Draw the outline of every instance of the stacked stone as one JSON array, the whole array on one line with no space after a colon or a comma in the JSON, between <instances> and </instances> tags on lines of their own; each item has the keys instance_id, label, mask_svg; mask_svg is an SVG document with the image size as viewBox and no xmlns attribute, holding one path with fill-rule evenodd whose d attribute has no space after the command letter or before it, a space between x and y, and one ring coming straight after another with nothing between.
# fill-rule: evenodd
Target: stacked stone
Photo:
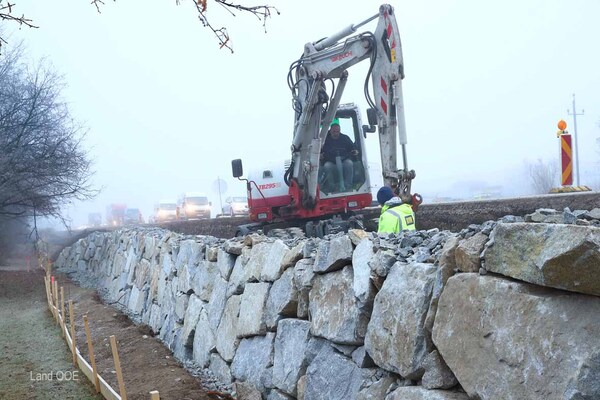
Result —
<instances>
[{"instance_id":1,"label":"stacked stone","mask_svg":"<svg viewBox=\"0 0 600 400\"><path fill-rule=\"evenodd\" d=\"M524 218L509 216L453 233L437 229L382 236L358 230L321 239L283 240L256 234L224 241L208 236L184 236L161 230L129 230L90 235L62 252L56 264L106 291L107 300L123 304L134 319L150 326L180 360L208 369L222 384L234 384L239 398L294 399L521 399L600 399L600 257L600 209L582 212L540 210Z\"/></svg>"}]
</instances>

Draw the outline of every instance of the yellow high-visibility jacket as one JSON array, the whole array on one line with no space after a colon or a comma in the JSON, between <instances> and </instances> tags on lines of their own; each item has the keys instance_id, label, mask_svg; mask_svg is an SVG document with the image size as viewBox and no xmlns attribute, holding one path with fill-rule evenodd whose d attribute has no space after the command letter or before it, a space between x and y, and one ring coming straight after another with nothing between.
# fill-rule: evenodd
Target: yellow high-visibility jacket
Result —
<instances>
[{"instance_id":1,"label":"yellow high-visibility jacket","mask_svg":"<svg viewBox=\"0 0 600 400\"><path fill-rule=\"evenodd\" d=\"M415 216L410 204L404 204L396 205L401 202L399 198L393 198L383 206L379 220L378 229L378 233L398 233L403 230L416 230L415 221Z\"/></svg>"}]
</instances>

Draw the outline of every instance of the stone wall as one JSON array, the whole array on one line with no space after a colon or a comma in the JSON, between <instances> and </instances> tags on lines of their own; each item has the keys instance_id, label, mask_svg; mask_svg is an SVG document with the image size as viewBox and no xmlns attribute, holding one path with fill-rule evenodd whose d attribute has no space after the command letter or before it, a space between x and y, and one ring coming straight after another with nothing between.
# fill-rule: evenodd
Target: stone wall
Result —
<instances>
[{"instance_id":1,"label":"stone wall","mask_svg":"<svg viewBox=\"0 0 600 400\"><path fill-rule=\"evenodd\" d=\"M285 241L256 234L227 240L206 236L185 236L161 229L129 230L92 234L64 250L55 264L84 283L95 285L108 301L120 303L135 321L147 324L180 360L209 370L224 384L233 384L239 398L348 400L353 399L570 399L600 399L600 211L567 211L539 210L524 219L510 216L455 232L432 230L382 236L357 230L321 239L300 239Z\"/></svg>"}]
</instances>

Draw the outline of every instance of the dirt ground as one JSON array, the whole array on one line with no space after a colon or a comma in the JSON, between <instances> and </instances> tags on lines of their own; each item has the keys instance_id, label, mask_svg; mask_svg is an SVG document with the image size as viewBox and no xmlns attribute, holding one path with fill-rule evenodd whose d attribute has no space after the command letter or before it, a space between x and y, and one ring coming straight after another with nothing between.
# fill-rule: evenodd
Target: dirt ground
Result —
<instances>
[{"instance_id":1,"label":"dirt ground","mask_svg":"<svg viewBox=\"0 0 600 400\"><path fill-rule=\"evenodd\" d=\"M17 267L12 266L0 268L0 399L101 399L87 379L79 370L79 381L52 380L30 381L30 372L35 379L37 373L45 373L51 371L76 371L72 364L72 356L47 306L43 279L44 273L40 268L29 272ZM69 298L74 301L77 346L84 357L89 361L83 318L84 313L88 315L98 372L118 393L118 386L109 339L110 335L116 336L123 375L128 399L149 399L150 390L158 390L162 399L206 399L217 400L231 398L201 389L200 381L179 365L167 348L152 336L148 328L134 325L126 316L110 306L103 304L94 290L82 288L71 282L64 276L57 276L59 285L64 287L66 303Z\"/></svg>"}]
</instances>

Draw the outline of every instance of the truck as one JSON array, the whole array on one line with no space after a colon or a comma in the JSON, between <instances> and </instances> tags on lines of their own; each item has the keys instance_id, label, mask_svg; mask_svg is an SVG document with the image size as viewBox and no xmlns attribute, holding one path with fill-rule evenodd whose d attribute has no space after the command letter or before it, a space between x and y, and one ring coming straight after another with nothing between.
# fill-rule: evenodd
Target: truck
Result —
<instances>
[{"instance_id":1,"label":"truck","mask_svg":"<svg viewBox=\"0 0 600 400\"><path fill-rule=\"evenodd\" d=\"M250 223L238 227L238 235L244 235L260 228L265 232L271 229L293 227L301 228L307 236L320 236L363 226L359 211L371 205L373 198L365 142L368 133L378 132L383 184L392 187L398 195L411 195L415 209L422 200L418 194L411 194L411 183L416 175L414 170L409 170L406 147L407 143L402 86L404 67L400 37L393 6L386 4L380 6L378 13L357 24L353 24L330 36L305 45L303 55L291 64L287 80L292 94L294 121L290 159L251 169L247 178L243 178L242 159L232 160L233 177L246 181ZM357 154L352 154L353 176L351 182L342 182L344 158L350 155L336 157L334 170L339 181L325 190L325 171L322 161L322 149L334 120L353 141ZM359 107L353 103L341 104L342 96L349 76L348 69L363 61L370 62L364 88L367 105L367 124L363 124ZM374 32L366 31L356 34L357 30L375 19L378 23ZM404 168L397 168L398 141Z\"/></svg>"},{"instance_id":2,"label":"truck","mask_svg":"<svg viewBox=\"0 0 600 400\"><path fill-rule=\"evenodd\" d=\"M124 211L123 220L123 224L126 225L135 225L144 223L143 218L141 212L138 208L126 208Z\"/></svg>"},{"instance_id":3,"label":"truck","mask_svg":"<svg viewBox=\"0 0 600 400\"><path fill-rule=\"evenodd\" d=\"M124 213L127 208L127 204L118 203L114 203L107 206L106 213L106 221L109 226L122 226L124 222Z\"/></svg>"}]
</instances>

